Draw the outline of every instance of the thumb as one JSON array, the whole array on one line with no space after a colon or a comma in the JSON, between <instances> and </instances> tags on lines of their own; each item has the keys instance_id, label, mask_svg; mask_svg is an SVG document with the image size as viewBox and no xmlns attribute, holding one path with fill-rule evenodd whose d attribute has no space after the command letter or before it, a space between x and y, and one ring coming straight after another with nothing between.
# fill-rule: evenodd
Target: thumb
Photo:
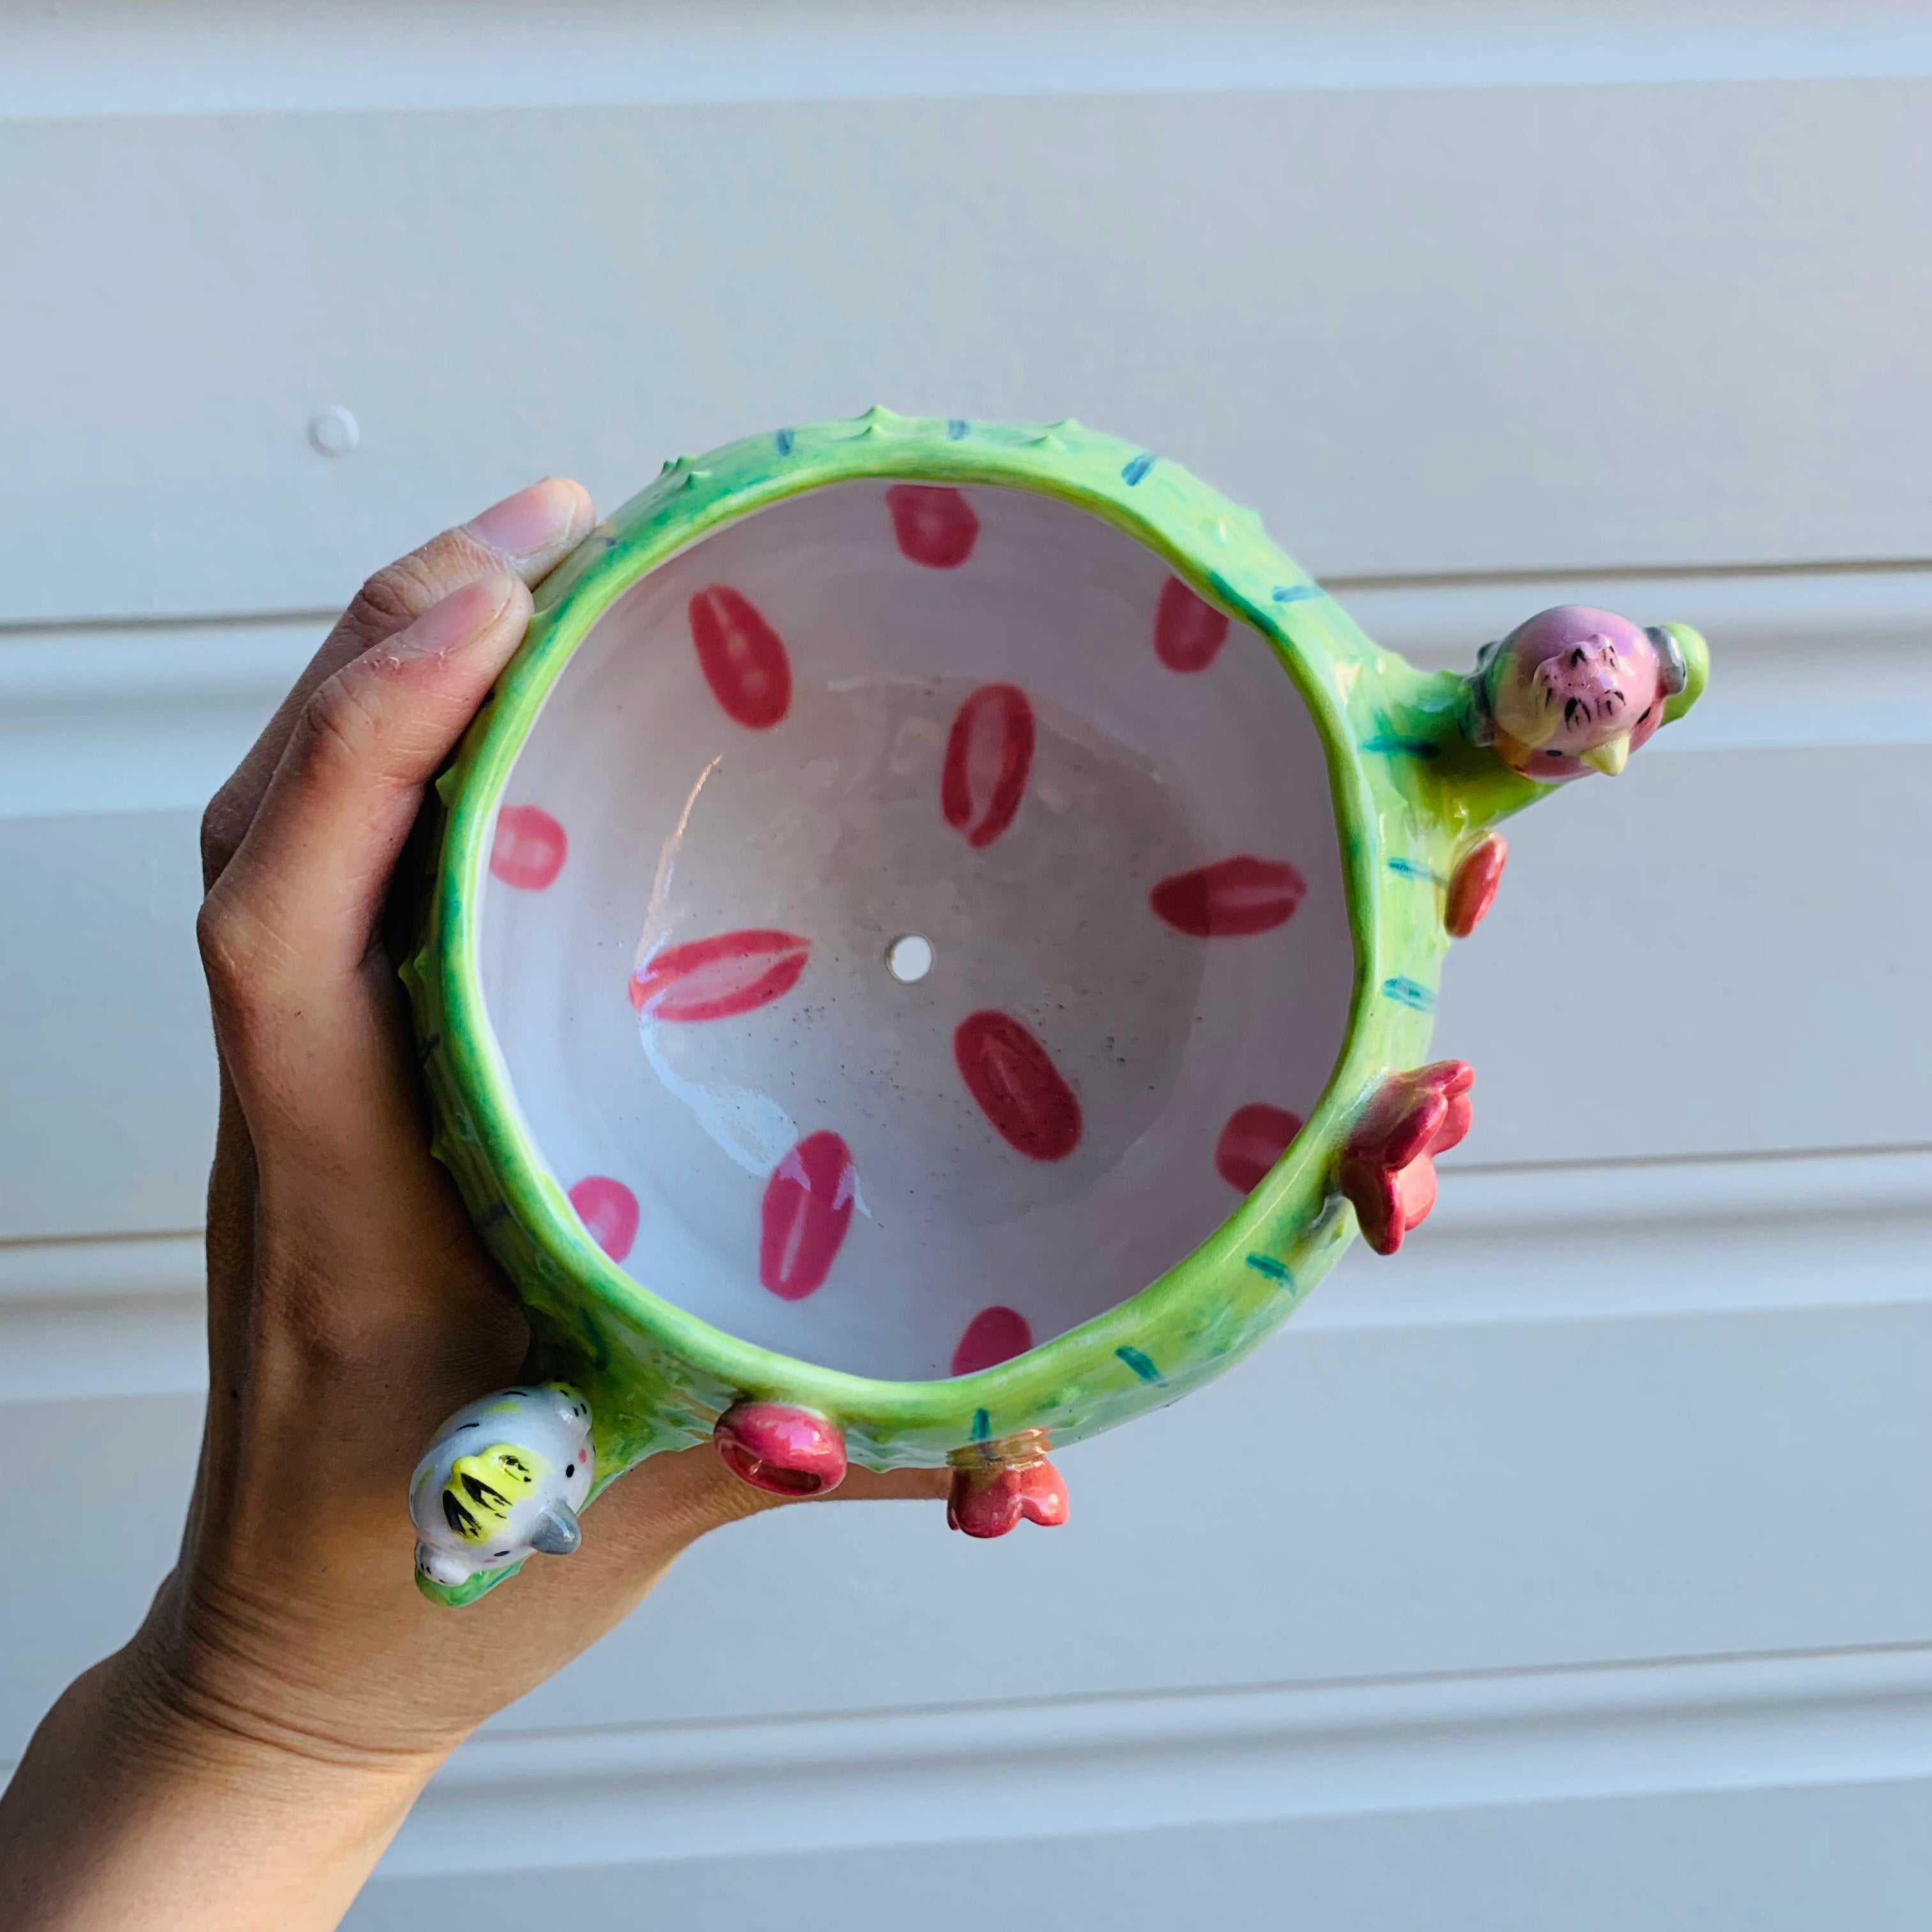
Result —
<instances>
[{"instance_id":1,"label":"thumb","mask_svg":"<svg viewBox=\"0 0 1932 1932\"><path fill-rule=\"evenodd\" d=\"M421 1141L393 1024L397 989L375 940L388 884L430 778L441 766L520 640L531 608L530 592L517 578L502 573L459 588L395 636L377 644L328 676L305 702L254 820L203 904L197 928L220 1047L262 1159L287 1130L311 1151L328 1148L327 1170L354 1173L371 1168L393 1176L402 1150Z\"/></svg>"},{"instance_id":2,"label":"thumb","mask_svg":"<svg viewBox=\"0 0 1932 1932\"><path fill-rule=\"evenodd\" d=\"M333 999L357 974L370 950L388 880L428 781L445 760L520 640L531 610L530 593L515 577L499 573L458 588L400 632L369 649L327 677L304 704L260 808L234 859L211 891L202 914L200 934L220 1011L224 994L237 994L258 1017L326 1016Z\"/></svg>"}]
</instances>

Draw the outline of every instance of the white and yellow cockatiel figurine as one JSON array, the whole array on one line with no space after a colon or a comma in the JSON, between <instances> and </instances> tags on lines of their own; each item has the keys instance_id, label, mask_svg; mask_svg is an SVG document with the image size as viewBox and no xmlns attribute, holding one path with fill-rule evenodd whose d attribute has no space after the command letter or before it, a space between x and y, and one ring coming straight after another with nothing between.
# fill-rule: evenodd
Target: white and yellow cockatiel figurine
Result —
<instances>
[{"instance_id":1,"label":"white and yellow cockatiel figurine","mask_svg":"<svg viewBox=\"0 0 1932 1932\"><path fill-rule=\"evenodd\" d=\"M451 1418L418 1466L410 1489L410 1513L418 1533L416 1562L422 1574L439 1584L460 1585L479 1573L507 1568L533 1553L568 1556L581 1540L578 1515L588 1499L595 1474L588 1406L579 1391L566 1384L550 1383L508 1389L470 1405Z\"/></svg>"}]
</instances>

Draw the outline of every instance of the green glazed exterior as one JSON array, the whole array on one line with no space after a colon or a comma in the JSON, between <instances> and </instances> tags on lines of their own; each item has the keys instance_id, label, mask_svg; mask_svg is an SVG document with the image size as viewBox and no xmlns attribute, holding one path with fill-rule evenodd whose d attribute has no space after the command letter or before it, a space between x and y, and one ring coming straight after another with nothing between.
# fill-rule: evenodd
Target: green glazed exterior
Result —
<instances>
[{"instance_id":1,"label":"green glazed exterior","mask_svg":"<svg viewBox=\"0 0 1932 1932\"><path fill-rule=\"evenodd\" d=\"M1379 647L1264 534L1258 519L1157 454L1067 421L1042 428L902 417L878 408L856 418L776 431L675 463L597 530L542 586L526 638L440 781L425 850L418 948L405 967L434 1124L434 1151L454 1177L472 1217L526 1303L538 1343L532 1372L574 1382L590 1399L602 1481L658 1450L702 1442L722 1411L745 1397L802 1404L837 1421L852 1460L871 1468L944 1463L956 1450L1039 1427L1064 1444L1174 1400L1242 1357L1298 1307L1355 1233L1354 1212L1334 1188L1334 1167L1353 1120L1387 1074L1425 1064L1444 952L1444 896L1454 866L1490 826L1558 788L1524 779L1469 740L1464 677L1420 672ZM1272 1173L1195 1252L1120 1306L1006 1364L955 1379L895 1383L832 1371L747 1344L694 1317L627 1276L590 1240L526 1133L483 1007L475 933L496 804L544 696L598 616L642 574L720 525L802 490L862 478L1013 487L1052 494L1108 520L1158 554L1203 597L1268 638L1313 714L1326 752L1354 944L1354 985L1346 1046L1315 1112ZM1673 626L1690 676L1665 716L1681 716L1704 688L1707 654L1696 632ZM473 1598L508 1571L429 1593L452 1603Z\"/></svg>"}]
</instances>

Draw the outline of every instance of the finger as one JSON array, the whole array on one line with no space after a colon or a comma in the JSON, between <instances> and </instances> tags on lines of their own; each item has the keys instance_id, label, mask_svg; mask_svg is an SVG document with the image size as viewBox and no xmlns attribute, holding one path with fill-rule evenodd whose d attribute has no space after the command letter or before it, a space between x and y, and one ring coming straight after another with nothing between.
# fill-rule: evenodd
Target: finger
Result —
<instances>
[{"instance_id":1,"label":"finger","mask_svg":"<svg viewBox=\"0 0 1932 1932\"><path fill-rule=\"evenodd\" d=\"M834 1502L841 1501L926 1500L944 1501L950 1495L953 1472L950 1467L898 1469L880 1472L854 1468L838 1489L822 1497L797 1499Z\"/></svg>"},{"instance_id":2,"label":"finger","mask_svg":"<svg viewBox=\"0 0 1932 1932\"><path fill-rule=\"evenodd\" d=\"M614 1545L609 1560L620 1568L660 1558L665 1544L680 1548L711 1530L770 1510L806 1503L902 1500L944 1501L950 1493L952 1473L950 1467L908 1468L877 1472L853 1466L836 1489L814 1497L777 1495L755 1488L732 1473L708 1442L687 1450L652 1456L608 1489L596 1507L600 1534Z\"/></svg>"},{"instance_id":3,"label":"finger","mask_svg":"<svg viewBox=\"0 0 1932 1932\"><path fill-rule=\"evenodd\" d=\"M216 794L204 815L202 834L205 887L212 885L238 848L308 700L323 682L352 659L403 630L454 591L486 577L506 572L533 587L580 542L594 523L596 511L587 491L570 478L546 478L496 504L464 525L447 531L375 574L362 587L234 773Z\"/></svg>"},{"instance_id":4,"label":"finger","mask_svg":"<svg viewBox=\"0 0 1932 1932\"><path fill-rule=\"evenodd\" d=\"M355 1098L353 1057L359 1046L389 1030L393 1004L364 971L387 882L429 779L442 764L520 640L531 608L530 592L518 579L501 573L458 590L406 628L340 668L315 689L297 717L286 750L241 846L205 900L198 928L220 1034L248 1101L250 1063L265 1052L314 1079L318 1092L340 1088L345 1102Z\"/></svg>"}]
</instances>

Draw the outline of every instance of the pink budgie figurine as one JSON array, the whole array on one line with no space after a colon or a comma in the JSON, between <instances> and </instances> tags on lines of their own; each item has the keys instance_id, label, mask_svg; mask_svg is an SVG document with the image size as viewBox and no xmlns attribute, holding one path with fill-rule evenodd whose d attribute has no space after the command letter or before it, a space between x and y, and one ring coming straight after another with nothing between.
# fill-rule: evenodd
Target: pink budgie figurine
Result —
<instances>
[{"instance_id":1,"label":"pink budgie figurine","mask_svg":"<svg viewBox=\"0 0 1932 1932\"><path fill-rule=\"evenodd\" d=\"M1666 699L1684 690L1688 676L1684 654L1678 639L1664 627L1640 628L1622 616L1586 606L1566 604L1541 612L1482 652L1471 682L1475 737L1513 769L1541 783L1562 782L1592 770L1615 776L1663 722Z\"/></svg>"}]
</instances>

